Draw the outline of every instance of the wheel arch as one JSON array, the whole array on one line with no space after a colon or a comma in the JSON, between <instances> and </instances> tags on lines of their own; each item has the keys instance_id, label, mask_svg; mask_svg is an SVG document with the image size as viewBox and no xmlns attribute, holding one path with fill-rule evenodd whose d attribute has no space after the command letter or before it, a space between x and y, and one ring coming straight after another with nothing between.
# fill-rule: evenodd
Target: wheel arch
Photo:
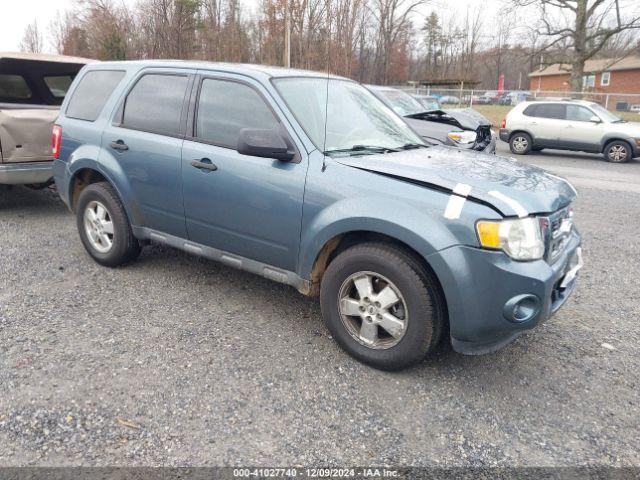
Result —
<instances>
[{"instance_id":1,"label":"wheel arch","mask_svg":"<svg viewBox=\"0 0 640 480\"><path fill-rule=\"evenodd\" d=\"M604 153L610 143L617 141L623 142L628 145L631 153L633 156L633 145L629 139L619 135L614 135L603 138L602 144L601 153Z\"/></svg>"},{"instance_id":2,"label":"wheel arch","mask_svg":"<svg viewBox=\"0 0 640 480\"><path fill-rule=\"evenodd\" d=\"M128 182L124 173L119 171L113 172L109 169L103 167L103 164L91 159L77 159L69 166L69 181L67 193L69 202L69 207L74 212L78 198L83 189L90 184L102 181L108 182L115 191L124 207L126 213L132 224L137 225L140 223L141 217L135 201L128 186ZM123 182L118 181L119 178L124 178Z\"/></svg>"},{"instance_id":3,"label":"wheel arch","mask_svg":"<svg viewBox=\"0 0 640 480\"><path fill-rule=\"evenodd\" d=\"M521 134L523 133L528 135L532 140L533 144L534 147L536 138L534 134L526 129L522 128L520 128L514 130L510 132L509 139L509 143L513 137L517 134Z\"/></svg>"}]
</instances>

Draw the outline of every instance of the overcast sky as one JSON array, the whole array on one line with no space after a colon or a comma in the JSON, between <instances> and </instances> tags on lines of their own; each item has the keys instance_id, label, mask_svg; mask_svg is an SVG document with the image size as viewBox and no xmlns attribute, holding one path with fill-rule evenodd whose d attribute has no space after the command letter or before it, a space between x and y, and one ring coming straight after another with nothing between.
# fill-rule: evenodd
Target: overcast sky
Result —
<instances>
[{"instance_id":1,"label":"overcast sky","mask_svg":"<svg viewBox=\"0 0 640 480\"><path fill-rule=\"evenodd\" d=\"M1 17L0 32L0 51L17 51L27 25L36 20L44 38L45 43L44 47L46 52L52 52L52 47L48 33L48 28L58 11L62 11L71 8L74 4L74 0L0 0L1 5L0 10ZM441 16L455 15L456 13L464 14L467 6L471 7L482 5L489 8L484 11L485 18L489 19L495 14L499 7L500 0L431 0L428 6L423 7L420 12L420 18L434 9ZM253 10L257 4L259 0L243 0L242 2L248 10ZM133 5L136 0L119 0L129 5ZM416 21L420 21L419 17Z\"/></svg>"}]
</instances>

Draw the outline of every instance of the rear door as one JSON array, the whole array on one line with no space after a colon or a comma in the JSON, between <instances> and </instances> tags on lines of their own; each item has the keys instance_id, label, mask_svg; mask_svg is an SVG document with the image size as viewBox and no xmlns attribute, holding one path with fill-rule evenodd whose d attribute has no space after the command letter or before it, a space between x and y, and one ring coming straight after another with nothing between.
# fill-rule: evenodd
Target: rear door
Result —
<instances>
[{"instance_id":1,"label":"rear door","mask_svg":"<svg viewBox=\"0 0 640 480\"><path fill-rule=\"evenodd\" d=\"M565 105L557 103L542 103L529 106L523 114L529 117L528 125L530 130L534 136L534 142L537 147L553 148L558 146L558 142L561 130L565 127Z\"/></svg>"},{"instance_id":2,"label":"rear door","mask_svg":"<svg viewBox=\"0 0 640 480\"><path fill-rule=\"evenodd\" d=\"M132 207L137 209L143 221L141 226L186 239L186 232L182 199L181 170L181 153L184 136L187 102L193 76L188 69L143 69L122 100L113 122L105 128L102 139L103 152L108 152L112 160L119 164L130 186L135 203ZM101 157L101 162L107 161Z\"/></svg>"},{"instance_id":3,"label":"rear door","mask_svg":"<svg viewBox=\"0 0 640 480\"><path fill-rule=\"evenodd\" d=\"M230 75L202 77L198 87L191 136L184 141L182 168L184 187L184 205L189 238L195 242L290 271L295 271L300 235L303 198L307 164L307 158L297 153L296 160L287 163L272 159L241 155L236 151L239 132L244 128L277 129L287 130L268 93L260 84L244 77ZM211 169L198 167L202 161L212 165Z\"/></svg>"}]
</instances>

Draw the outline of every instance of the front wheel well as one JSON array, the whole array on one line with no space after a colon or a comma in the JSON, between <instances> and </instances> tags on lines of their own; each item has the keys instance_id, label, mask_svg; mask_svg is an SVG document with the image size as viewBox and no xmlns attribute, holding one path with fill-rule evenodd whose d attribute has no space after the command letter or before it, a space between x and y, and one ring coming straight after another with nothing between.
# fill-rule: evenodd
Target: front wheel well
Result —
<instances>
[{"instance_id":1,"label":"front wheel well","mask_svg":"<svg viewBox=\"0 0 640 480\"><path fill-rule=\"evenodd\" d=\"M96 170L88 168L83 168L75 173L71 181L70 202L71 210L75 212L76 205L81 192L88 186L94 183L108 181L101 173Z\"/></svg>"},{"instance_id":2,"label":"front wheel well","mask_svg":"<svg viewBox=\"0 0 640 480\"><path fill-rule=\"evenodd\" d=\"M393 237L380 233L368 231L353 231L334 236L326 242L316 257L311 271L310 280L311 285L309 295L316 296L319 294L320 287L324 273L329 264L342 252L349 248L358 244L373 242L389 244L394 246L402 250L410 256L423 268L433 275L437 279L438 286L442 295L444 293L437 277L437 276L427 261L417 251L407 244Z\"/></svg>"},{"instance_id":3,"label":"front wheel well","mask_svg":"<svg viewBox=\"0 0 640 480\"><path fill-rule=\"evenodd\" d=\"M629 141L621 138L610 138L605 141L602 149L602 153L604 153L609 145L614 142L623 142L628 145L631 151L632 151L632 146Z\"/></svg>"}]
</instances>

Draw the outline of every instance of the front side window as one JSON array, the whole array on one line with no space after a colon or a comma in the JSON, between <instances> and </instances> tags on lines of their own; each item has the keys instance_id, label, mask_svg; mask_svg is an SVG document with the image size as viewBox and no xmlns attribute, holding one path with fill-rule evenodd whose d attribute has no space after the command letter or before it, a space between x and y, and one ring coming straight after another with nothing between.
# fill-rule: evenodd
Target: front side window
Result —
<instances>
[{"instance_id":1,"label":"front side window","mask_svg":"<svg viewBox=\"0 0 640 480\"><path fill-rule=\"evenodd\" d=\"M244 128L265 129L278 129L279 122L258 92L248 85L232 81L213 79L203 79L199 99L196 122L196 138L221 146L229 148L237 148L239 132Z\"/></svg>"},{"instance_id":2,"label":"front side window","mask_svg":"<svg viewBox=\"0 0 640 480\"><path fill-rule=\"evenodd\" d=\"M188 82L188 76L184 75L156 74L147 74L140 78L128 95L124 106L122 127L155 133L171 135L179 135L181 115Z\"/></svg>"},{"instance_id":3,"label":"front side window","mask_svg":"<svg viewBox=\"0 0 640 480\"><path fill-rule=\"evenodd\" d=\"M330 155L342 155L341 150L354 149L364 154L374 150L361 147L372 147L388 149L396 149L410 145L424 145L423 141L402 119L364 87L352 81L317 77L287 77L274 80L273 83L300 124L317 148Z\"/></svg>"},{"instance_id":4,"label":"front side window","mask_svg":"<svg viewBox=\"0 0 640 480\"><path fill-rule=\"evenodd\" d=\"M58 99L61 99L65 97L73 81L73 76L69 75L58 75L54 76L45 76L44 81L53 96Z\"/></svg>"},{"instance_id":5,"label":"front side window","mask_svg":"<svg viewBox=\"0 0 640 480\"><path fill-rule=\"evenodd\" d=\"M95 70L86 73L81 79L70 98L66 113L67 117L88 121L95 121L99 115L104 105L124 76L126 72L120 71Z\"/></svg>"},{"instance_id":6,"label":"front side window","mask_svg":"<svg viewBox=\"0 0 640 480\"><path fill-rule=\"evenodd\" d=\"M566 105L566 119L569 120L574 121L589 122L595 115L592 111L582 106L576 105Z\"/></svg>"},{"instance_id":7,"label":"front side window","mask_svg":"<svg viewBox=\"0 0 640 480\"><path fill-rule=\"evenodd\" d=\"M25 100L30 99L32 95L31 91L23 77L19 75L7 74L0 74L0 100L10 100L8 101Z\"/></svg>"}]
</instances>

